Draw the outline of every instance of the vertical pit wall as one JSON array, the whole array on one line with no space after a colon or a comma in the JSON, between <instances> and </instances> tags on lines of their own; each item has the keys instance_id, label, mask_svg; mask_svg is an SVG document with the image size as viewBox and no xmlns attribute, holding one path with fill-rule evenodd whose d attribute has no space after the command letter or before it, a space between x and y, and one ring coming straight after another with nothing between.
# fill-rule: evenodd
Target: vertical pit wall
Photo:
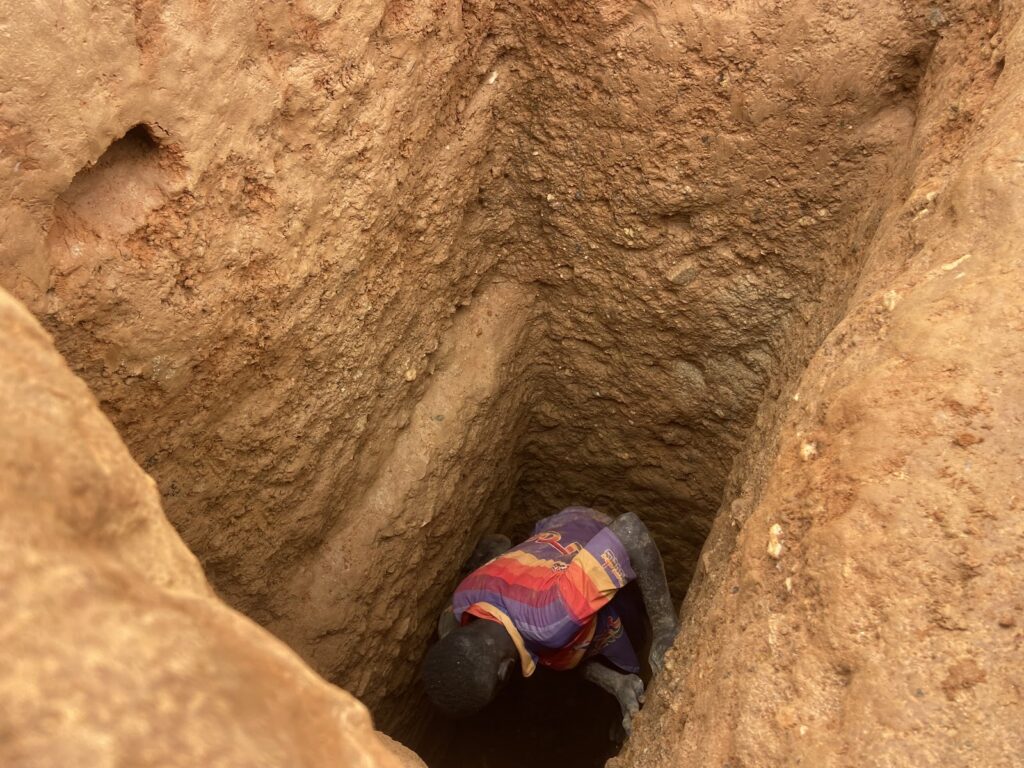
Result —
<instances>
[{"instance_id":1,"label":"vertical pit wall","mask_svg":"<svg viewBox=\"0 0 1024 768\"><path fill-rule=\"evenodd\" d=\"M626 4L359 3L310 3L271 8L199 8L187 3L107 5L60 15L19 14L13 32L30 43L34 70L12 50L5 70L25 73L2 108L6 152L0 166L12 194L3 211L5 261L0 279L40 317L161 490L167 513L224 599L282 637L321 673L359 696L387 722L400 722L409 685L455 571L478 534L495 527L522 531L530 519L572 501L641 514L656 534L681 600L724 495L730 505L747 474L761 471L750 446L771 448L774 404L839 317L883 213L909 192L923 77L936 43L984 38L994 9L949 4L909 9L899 2L837 7L808 3ZM986 60L968 58L977 82L959 83L958 121L988 87ZM124 179L138 179L144 205L126 207L114 194Z\"/></svg>"},{"instance_id":2,"label":"vertical pit wall","mask_svg":"<svg viewBox=\"0 0 1024 768\"><path fill-rule=\"evenodd\" d=\"M1019 75L1024 46L1019 4L962 8L972 23L944 32L919 87L920 99L907 164L908 191L883 216L843 319L817 350L781 407L762 409L756 432L735 462L726 493L683 607L683 629L624 753L608 766L653 768L728 765L1013 766L1022 740L1019 657L1024 526L1020 513L1022 424L1022 317L1018 295L1024 277L1021 268L1024 88Z\"/></svg>"},{"instance_id":3,"label":"vertical pit wall","mask_svg":"<svg viewBox=\"0 0 1024 768\"><path fill-rule=\"evenodd\" d=\"M764 399L774 399L842 309L845 296L883 209L899 192L898 179L916 110L916 85L938 33L924 13L908 13L898 4L879 4L869 15L843 14L811 4L746 4L733 8L679 4L664 8L608 3L598 5L522 6L522 79L513 131L501 134L522 159L515 180L522 235L502 269L543 289L544 352L533 374L543 395L533 405L523 448L523 475L513 507L523 515L581 500L615 512L638 511L653 530L672 567L672 590L681 600L722 496L726 477Z\"/></svg>"},{"instance_id":4,"label":"vertical pit wall","mask_svg":"<svg viewBox=\"0 0 1024 768\"><path fill-rule=\"evenodd\" d=\"M502 171L491 155L496 110L511 82L498 57L495 14L485 5L463 15L458 4L428 10L412 4L305 4L253 10L239 3L207 10L190 4L109 4L50 17L44 13L12 13L10 34L31 44L5 50L5 71L21 73L3 107L7 151L0 160L11 195L5 204L3 282L41 317L78 373L87 379L142 466L158 480L169 518L199 558L220 595L285 638L324 674L364 688L330 636L341 626L382 626L365 620L375 595L361 586L377 561L371 548L349 554L331 573L350 607L312 605L304 589L318 549L342 531L358 530L366 546L393 524L365 507L364 495L382 473L451 339L457 316L491 280L501 217L471 214L486 205L479 185ZM131 212L131 226L95 227L104 214L122 215L117 199L91 202L88 215L69 215L67 200L86 187L113 189L132 172L131 153L120 152L127 131L145 131L163 202ZM501 466L515 438L479 454L479 462ZM313 613L331 614L334 625L302 623ZM472 395L493 401L495 394L476 387Z\"/></svg>"}]
</instances>

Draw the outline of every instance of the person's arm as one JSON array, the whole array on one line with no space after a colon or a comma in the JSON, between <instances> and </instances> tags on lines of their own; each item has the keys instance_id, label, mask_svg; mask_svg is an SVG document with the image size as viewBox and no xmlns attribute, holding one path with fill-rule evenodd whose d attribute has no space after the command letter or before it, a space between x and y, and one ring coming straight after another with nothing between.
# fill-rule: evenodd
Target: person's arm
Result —
<instances>
[{"instance_id":1,"label":"person's arm","mask_svg":"<svg viewBox=\"0 0 1024 768\"><path fill-rule=\"evenodd\" d=\"M619 702L623 717L622 725L627 736L631 734L633 716L637 714L644 700L644 684L638 675L618 672L594 660L585 663L581 671L583 678L595 684L615 697Z\"/></svg>"},{"instance_id":2,"label":"person's arm","mask_svg":"<svg viewBox=\"0 0 1024 768\"><path fill-rule=\"evenodd\" d=\"M645 525L634 513L627 513L618 517L609 527L625 546L638 583L654 635L649 659L654 675L659 674L663 666L665 654L674 641L677 629L677 616L671 600L663 563L658 549Z\"/></svg>"}]
</instances>

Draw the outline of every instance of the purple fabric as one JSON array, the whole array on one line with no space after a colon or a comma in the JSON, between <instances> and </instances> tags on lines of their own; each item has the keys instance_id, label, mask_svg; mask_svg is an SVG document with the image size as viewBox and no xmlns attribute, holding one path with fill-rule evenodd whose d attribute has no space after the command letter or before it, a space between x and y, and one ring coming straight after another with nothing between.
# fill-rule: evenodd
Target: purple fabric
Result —
<instances>
[{"instance_id":1,"label":"purple fabric","mask_svg":"<svg viewBox=\"0 0 1024 768\"><path fill-rule=\"evenodd\" d=\"M472 573L457 588L452 601L455 618L461 622L465 611L480 602L493 605L509 618L522 637L526 650L534 660L557 668L557 653L574 644L579 649L579 636L595 618L594 609L583 608L560 577L581 550L586 550L600 565L614 586L619 590L635 578L624 545L607 526L611 519L593 510L582 507L570 507L537 523L531 538ZM623 626L622 619L612 600L597 610L594 635L583 658L600 655L625 672L639 672L637 658ZM508 555L515 552L526 553L548 564L527 566Z\"/></svg>"}]
</instances>

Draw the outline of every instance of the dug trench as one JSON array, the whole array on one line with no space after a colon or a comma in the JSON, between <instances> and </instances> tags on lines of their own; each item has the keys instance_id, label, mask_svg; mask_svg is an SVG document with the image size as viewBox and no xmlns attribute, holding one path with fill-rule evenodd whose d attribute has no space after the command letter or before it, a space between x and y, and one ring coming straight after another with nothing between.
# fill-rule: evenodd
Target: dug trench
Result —
<instances>
[{"instance_id":1,"label":"dug trench","mask_svg":"<svg viewBox=\"0 0 1024 768\"><path fill-rule=\"evenodd\" d=\"M114 118L78 114L51 175L22 194L57 203L18 231L37 248L3 279L35 311L160 489L166 511L222 598L287 642L319 673L358 696L373 712L379 728L413 747L431 766L600 765L614 753L615 703L587 684L549 675L516 684L494 708L465 723L446 723L430 713L417 690L417 670L461 565L479 536L495 529L520 538L534 520L571 503L641 515L659 544L677 601L702 574L701 549L716 517L749 510L774 449L778 420L810 355L840 318L880 222L905 202L916 176L955 153L999 69L978 53L999 22L989 5L873 3L868 11L808 3L665 5L462 2L441 15L395 2L364 18L315 17L314 12L217 10L239 37L221 56L267 55L264 69L246 63L215 117L207 89L165 79L151 61L177 56L170 41L195 34L184 6L175 23L136 17L120 63L152 87L118 96ZM197 59L196 72L236 64ZM140 193L122 197L132 178Z\"/></svg>"}]
</instances>

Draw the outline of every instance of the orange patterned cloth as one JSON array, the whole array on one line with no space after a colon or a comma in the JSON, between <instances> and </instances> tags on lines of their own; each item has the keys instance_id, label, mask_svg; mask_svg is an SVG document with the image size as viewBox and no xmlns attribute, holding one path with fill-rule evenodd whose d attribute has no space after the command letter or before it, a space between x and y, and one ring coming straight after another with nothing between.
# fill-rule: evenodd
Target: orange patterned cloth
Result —
<instances>
[{"instance_id":1,"label":"orange patterned cloth","mask_svg":"<svg viewBox=\"0 0 1024 768\"><path fill-rule=\"evenodd\" d=\"M600 655L624 671L638 673L640 665L612 600L621 588L635 578L625 547L596 511L582 507L570 507L538 523L530 539L495 558L469 575L457 588L451 602L456 619L465 624L473 617L498 622L506 628L519 650L524 677L533 674L537 663L558 670L573 669L585 658Z\"/></svg>"}]
</instances>

